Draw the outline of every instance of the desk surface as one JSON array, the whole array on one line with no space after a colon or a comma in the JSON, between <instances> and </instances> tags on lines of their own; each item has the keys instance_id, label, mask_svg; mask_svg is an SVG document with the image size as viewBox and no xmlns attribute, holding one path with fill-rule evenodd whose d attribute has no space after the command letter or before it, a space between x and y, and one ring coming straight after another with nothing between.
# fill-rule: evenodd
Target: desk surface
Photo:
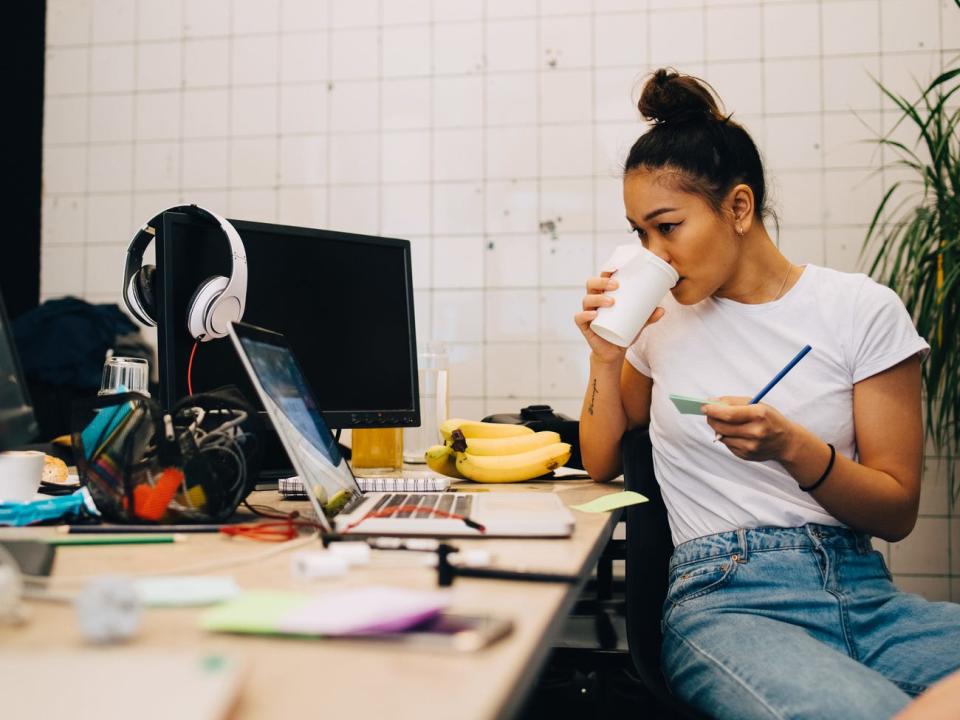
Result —
<instances>
[{"instance_id":1,"label":"desk surface","mask_svg":"<svg viewBox=\"0 0 960 720\"><path fill-rule=\"evenodd\" d=\"M514 620L513 634L478 653L458 654L361 644L347 640L311 640L232 636L207 633L199 628L198 619L204 609L153 609L144 613L139 634L130 644L107 652L126 652L128 648L187 649L238 656L246 665L246 677L234 718L249 718L313 716L331 718L497 718L515 715L533 684L580 589L558 584L458 578L453 587L452 612L499 614ZM54 589L77 590L83 577L100 573L179 572L209 564L208 574L233 575L242 588L303 589L289 574L289 554L278 545L200 534L174 545L59 547L54 568ZM593 567L613 529L614 515L576 512L576 527L572 538L559 540L497 539L453 541L462 548L481 547L494 554L494 566L582 574ZM37 651L71 650L84 646L71 605L28 600L29 623L19 628L0 628L0 646ZM346 577L320 581L309 587L320 589L378 583L425 589L436 588L436 570L393 561L389 553L379 552L369 567L352 569ZM569 480L555 483L530 483L493 488L497 491L556 491L567 505L577 504L623 488L619 483L599 485L587 480ZM54 532L53 528L0 529L0 537L44 536ZM280 502L276 492L258 492L250 500L264 504ZM286 501L279 505L286 510L308 505ZM238 563L230 567L214 567L232 561Z\"/></svg>"}]
</instances>

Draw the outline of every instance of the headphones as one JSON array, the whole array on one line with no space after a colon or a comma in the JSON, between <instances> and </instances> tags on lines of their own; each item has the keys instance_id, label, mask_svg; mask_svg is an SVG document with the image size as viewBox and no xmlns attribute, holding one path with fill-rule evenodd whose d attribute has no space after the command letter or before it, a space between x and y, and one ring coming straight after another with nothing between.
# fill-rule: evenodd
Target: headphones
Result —
<instances>
[{"instance_id":1,"label":"headphones","mask_svg":"<svg viewBox=\"0 0 960 720\"><path fill-rule=\"evenodd\" d=\"M140 322L150 326L157 326L155 282L156 268L152 265L142 265L144 252L157 233L157 229L165 212L180 212L214 222L228 241L231 251L230 277L212 276L201 283L191 297L187 312L187 327L192 337L202 342L227 336L229 323L239 321L244 313L247 282L247 262L243 243L235 228L223 217L207 209L192 204L168 208L155 216L140 228L128 247L124 275L123 296L126 307Z\"/></svg>"}]
</instances>

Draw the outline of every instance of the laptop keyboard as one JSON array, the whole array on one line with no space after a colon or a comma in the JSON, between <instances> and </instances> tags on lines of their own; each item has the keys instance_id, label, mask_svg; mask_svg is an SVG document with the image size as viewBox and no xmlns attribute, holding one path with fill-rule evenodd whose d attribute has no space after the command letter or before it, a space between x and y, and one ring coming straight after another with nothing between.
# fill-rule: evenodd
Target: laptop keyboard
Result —
<instances>
[{"instance_id":1,"label":"laptop keyboard","mask_svg":"<svg viewBox=\"0 0 960 720\"><path fill-rule=\"evenodd\" d=\"M446 513L451 513L465 517L469 517L472 507L473 496L467 495L439 494L414 494L397 493L382 496L370 512L381 513L381 517L386 517L400 519L413 518L417 519L432 518L444 518ZM403 510L391 512L391 509L404 507ZM440 515L434 512L440 510Z\"/></svg>"}]
</instances>

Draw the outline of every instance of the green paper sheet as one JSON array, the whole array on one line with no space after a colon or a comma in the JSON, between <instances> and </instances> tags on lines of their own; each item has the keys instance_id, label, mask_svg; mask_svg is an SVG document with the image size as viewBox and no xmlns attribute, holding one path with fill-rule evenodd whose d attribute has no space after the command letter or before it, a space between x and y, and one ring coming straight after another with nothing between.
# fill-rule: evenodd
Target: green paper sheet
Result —
<instances>
[{"instance_id":1,"label":"green paper sheet","mask_svg":"<svg viewBox=\"0 0 960 720\"><path fill-rule=\"evenodd\" d=\"M639 493L632 491L625 491L602 496L581 505L570 506L574 509L586 512L598 513L611 511L615 509L637 504L648 502L648 498Z\"/></svg>"},{"instance_id":2,"label":"green paper sheet","mask_svg":"<svg viewBox=\"0 0 960 720\"><path fill-rule=\"evenodd\" d=\"M305 605L309 602L310 596L303 593L279 591L250 591L231 601L223 604L209 611L202 617L201 624L205 630L235 632L258 633L268 634L276 632L282 618L286 617L289 612Z\"/></svg>"}]
</instances>

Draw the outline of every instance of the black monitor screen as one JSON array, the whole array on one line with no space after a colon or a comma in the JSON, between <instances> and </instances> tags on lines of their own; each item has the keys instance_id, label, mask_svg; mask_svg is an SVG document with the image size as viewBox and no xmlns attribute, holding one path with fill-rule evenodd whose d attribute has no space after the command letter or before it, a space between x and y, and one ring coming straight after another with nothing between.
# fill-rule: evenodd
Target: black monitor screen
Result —
<instances>
[{"instance_id":1,"label":"black monitor screen","mask_svg":"<svg viewBox=\"0 0 960 720\"><path fill-rule=\"evenodd\" d=\"M411 426L419 424L415 329L409 241L245 221L231 221L243 240L248 263L248 284L243 321L282 333L287 338L331 427ZM162 284L159 337L161 402L168 407L187 394L187 369L194 342L186 328L187 307L196 288L205 278L229 273L229 246L219 229L206 221L181 213L165 214L158 255L158 282ZM228 337L199 344L191 372L193 392L200 392L235 383L253 403L260 404Z\"/></svg>"},{"instance_id":2,"label":"black monitor screen","mask_svg":"<svg viewBox=\"0 0 960 720\"><path fill-rule=\"evenodd\" d=\"M37 432L37 426L20 367L12 333L1 294L0 294L0 451L23 445L34 439Z\"/></svg>"}]
</instances>

